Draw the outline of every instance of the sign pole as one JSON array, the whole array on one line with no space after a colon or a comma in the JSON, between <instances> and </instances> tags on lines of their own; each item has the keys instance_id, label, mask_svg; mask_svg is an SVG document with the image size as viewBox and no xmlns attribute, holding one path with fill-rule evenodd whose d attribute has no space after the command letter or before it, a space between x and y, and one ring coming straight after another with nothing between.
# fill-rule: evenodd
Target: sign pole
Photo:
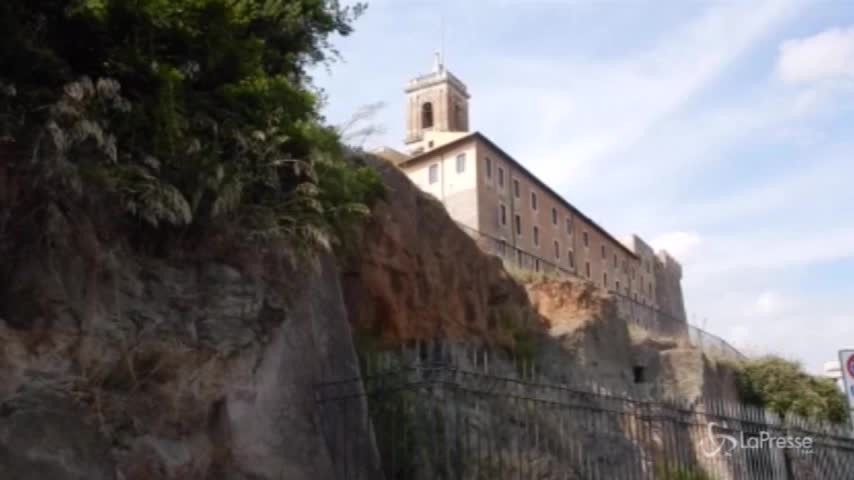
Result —
<instances>
[{"instance_id":1,"label":"sign pole","mask_svg":"<svg viewBox=\"0 0 854 480\"><path fill-rule=\"evenodd\" d=\"M854 349L848 349L844 350L840 350L839 353L840 368L842 372L843 386L848 403L849 411L851 419L852 427L854 427Z\"/></svg>"}]
</instances>

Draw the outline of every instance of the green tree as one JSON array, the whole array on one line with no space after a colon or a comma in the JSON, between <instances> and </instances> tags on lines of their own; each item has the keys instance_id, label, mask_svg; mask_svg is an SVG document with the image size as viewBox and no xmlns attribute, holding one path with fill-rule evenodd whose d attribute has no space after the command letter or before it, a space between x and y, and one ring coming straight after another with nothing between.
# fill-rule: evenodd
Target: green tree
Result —
<instances>
[{"instance_id":1,"label":"green tree","mask_svg":"<svg viewBox=\"0 0 854 480\"><path fill-rule=\"evenodd\" d=\"M806 373L799 363L774 356L768 356L745 362L739 367L737 379L741 396L745 402L768 408L783 416L790 413L805 417L836 423L842 423L848 420L846 403L844 397L832 380L812 376Z\"/></svg>"},{"instance_id":2,"label":"green tree","mask_svg":"<svg viewBox=\"0 0 854 480\"><path fill-rule=\"evenodd\" d=\"M350 35L353 21L365 6L342 7L337 0L133 0L8 0L0 5L0 133L4 147L32 157L33 174L53 201L71 205L115 205L151 227L191 230L225 225L252 238L289 237L324 245L334 240L344 224L366 214L366 204L381 191L378 177L365 167L348 162L337 131L325 125L320 114L321 96L306 73L309 66L337 57L329 42L331 35Z\"/></svg>"}]
</instances>

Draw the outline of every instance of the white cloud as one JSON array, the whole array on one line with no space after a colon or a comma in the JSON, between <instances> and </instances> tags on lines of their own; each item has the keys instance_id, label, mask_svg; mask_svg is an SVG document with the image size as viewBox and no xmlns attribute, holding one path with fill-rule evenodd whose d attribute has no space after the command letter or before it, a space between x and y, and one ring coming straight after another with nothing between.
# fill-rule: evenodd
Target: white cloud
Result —
<instances>
[{"instance_id":1,"label":"white cloud","mask_svg":"<svg viewBox=\"0 0 854 480\"><path fill-rule=\"evenodd\" d=\"M703 281L714 275L734 276L753 270L778 271L822 264L854 257L854 224L841 228L809 232L790 232L788 236L777 233L749 232L742 235L728 235L709 239L701 257L690 266L691 278Z\"/></svg>"},{"instance_id":2,"label":"white cloud","mask_svg":"<svg viewBox=\"0 0 854 480\"><path fill-rule=\"evenodd\" d=\"M690 259L692 255L696 253L698 247L701 243L701 239L700 235L694 232L687 232L677 231L662 234L652 239L651 244L656 250L665 250L671 255L679 261L684 262Z\"/></svg>"},{"instance_id":3,"label":"white cloud","mask_svg":"<svg viewBox=\"0 0 854 480\"><path fill-rule=\"evenodd\" d=\"M781 45L777 68L778 76L787 84L799 85L844 79L854 80L854 26L845 29L835 28L822 32L810 37L788 40Z\"/></svg>"},{"instance_id":4,"label":"white cloud","mask_svg":"<svg viewBox=\"0 0 854 480\"><path fill-rule=\"evenodd\" d=\"M779 293L771 291L763 291L757 298L751 310L761 315L770 315L778 313L783 309L783 300Z\"/></svg>"},{"instance_id":5,"label":"white cloud","mask_svg":"<svg viewBox=\"0 0 854 480\"><path fill-rule=\"evenodd\" d=\"M539 107L530 122L513 126L516 140L525 142L520 146L509 146L539 175L550 180L556 188L583 184L603 171L631 165L630 147L644 137L650 128L682 108L692 97L711 83L728 67L769 33L794 15L803 4L790 1L764 1L745 3L717 3L708 8L699 16L663 36L656 45L635 55L611 62L592 62L571 57L542 59L507 57L496 70L505 75L505 81L488 90L476 92L491 100L486 106L486 133L491 135L490 119L504 119L507 112L528 111L532 103ZM505 133L499 125L494 130ZM615 153L626 152L617 159Z\"/></svg>"}]
</instances>

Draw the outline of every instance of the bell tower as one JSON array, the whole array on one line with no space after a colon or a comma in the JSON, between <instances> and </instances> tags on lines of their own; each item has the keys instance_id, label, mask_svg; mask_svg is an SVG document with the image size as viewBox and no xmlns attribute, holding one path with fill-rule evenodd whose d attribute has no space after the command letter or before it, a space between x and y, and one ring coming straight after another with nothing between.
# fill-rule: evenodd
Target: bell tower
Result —
<instances>
[{"instance_id":1,"label":"bell tower","mask_svg":"<svg viewBox=\"0 0 854 480\"><path fill-rule=\"evenodd\" d=\"M404 142L411 147L416 143L424 141L426 136L439 136L430 134L436 132L469 132L469 112L468 101L470 97L464 84L446 69L438 51L435 55L431 72L417 77L408 82L405 91L407 95L407 134Z\"/></svg>"}]
</instances>

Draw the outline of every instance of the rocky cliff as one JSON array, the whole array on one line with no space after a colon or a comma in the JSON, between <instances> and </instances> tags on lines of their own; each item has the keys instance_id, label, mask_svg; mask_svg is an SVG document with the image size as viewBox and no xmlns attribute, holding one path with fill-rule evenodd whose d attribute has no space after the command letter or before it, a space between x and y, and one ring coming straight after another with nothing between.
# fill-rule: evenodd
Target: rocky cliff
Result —
<instances>
[{"instance_id":1,"label":"rocky cliff","mask_svg":"<svg viewBox=\"0 0 854 480\"><path fill-rule=\"evenodd\" d=\"M357 377L359 373L336 260L328 254L296 262L280 251L229 250L229 256L215 252L205 257L140 254L121 239L112 239L54 209L44 216L45 242L7 236L0 280L0 479L227 479L336 478L314 407L314 384L332 373ZM370 433L361 425L341 425L352 437L370 444ZM366 457L359 463L366 477L376 478L376 458Z\"/></svg>"},{"instance_id":2,"label":"rocky cliff","mask_svg":"<svg viewBox=\"0 0 854 480\"><path fill-rule=\"evenodd\" d=\"M368 338L376 349L392 348L434 338L453 339L463 344L495 348L536 361L540 374L555 382L589 377L615 388L629 388L637 358L626 324L618 318L611 299L581 282L542 282L523 287L507 273L498 259L482 254L473 241L454 224L438 201L421 192L391 165L375 161L389 190L388 201L380 202L346 255L319 254L296 260L287 246L259 250L240 245L154 254L131 247L131 241L94 226L82 216L50 208L40 214L40 230L13 234L9 197L0 195L0 241L5 259L0 267L0 479L336 479L334 438L360 444L358 461L346 467L360 471L360 478L381 478L364 400L337 420L322 422L317 418L314 395L316 383L335 378L360 378L354 339Z\"/></svg>"}]
</instances>

